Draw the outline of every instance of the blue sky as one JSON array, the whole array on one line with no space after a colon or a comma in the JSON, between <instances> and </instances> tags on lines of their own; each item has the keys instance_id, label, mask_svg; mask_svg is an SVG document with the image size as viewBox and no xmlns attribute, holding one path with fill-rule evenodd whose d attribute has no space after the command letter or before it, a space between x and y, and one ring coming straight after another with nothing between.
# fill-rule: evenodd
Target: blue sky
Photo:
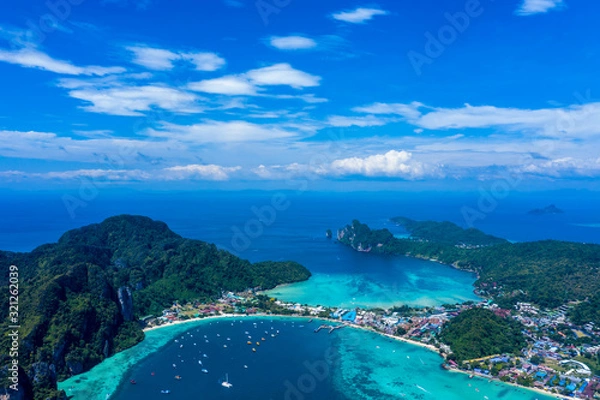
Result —
<instances>
[{"instance_id":1,"label":"blue sky","mask_svg":"<svg viewBox=\"0 0 600 400\"><path fill-rule=\"evenodd\" d=\"M286 188L299 180L314 188L459 188L511 179L526 182L531 188L594 187L600 172L600 90L596 16L600 14L600 4L589 0L463 0L404 2L400 1L214 0L209 2L150 0L28 0L5 6L0 18L0 186L17 188L60 187L90 181L98 185L164 188Z\"/></svg>"}]
</instances>

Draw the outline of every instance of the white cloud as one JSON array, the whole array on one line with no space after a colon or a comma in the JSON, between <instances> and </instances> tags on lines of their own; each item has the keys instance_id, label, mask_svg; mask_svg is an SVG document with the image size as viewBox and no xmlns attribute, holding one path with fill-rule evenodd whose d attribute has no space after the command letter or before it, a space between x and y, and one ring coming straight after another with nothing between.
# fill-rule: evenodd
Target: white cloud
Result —
<instances>
[{"instance_id":1,"label":"white cloud","mask_svg":"<svg viewBox=\"0 0 600 400\"><path fill-rule=\"evenodd\" d=\"M306 87L318 86L321 78L293 68L288 64L276 64L271 66L249 71L244 74L223 76L223 77L205 80L188 84L188 89L200 92L233 96L255 96L270 97L282 99L299 99L308 103L318 103L327 102L327 99L317 97L313 94L293 95L280 94L276 95L272 95L261 92L265 90L264 86L283 85L298 89Z\"/></svg>"},{"instance_id":2,"label":"white cloud","mask_svg":"<svg viewBox=\"0 0 600 400\"><path fill-rule=\"evenodd\" d=\"M198 52L194 53L188 53L182 54L182 58L189 61L195 65L196 70L210 72L215 71L221 68L226 65L226 61L215 53L203 52Z\"/></svg>"},{"instance_id":3,"label":"white cloud","mask_svg":"<svg viewBox=\"0 0 600 400\"><path fill-rule=\"evenodd\" d=\"M139 45L126 47L127 50L133 53L133 63L150 69L164 71L171 70L175 67L175 63L179 61L185 61L193 64L196 70L203 71L214 71L223 67L227 62L215 53L205 52L176 52L164 49Z\"/></svg>"},{"instance_id":4,"label":"white cloud","mask_svg":"<svg viewBox=\"0 0 600 400\"><path fill-rule=\"evenodd\" d=\"M286 85L298 89L306 87L315 87L320 85L321 78L293 68L290 64L285 63L281 63L266 67L252 70L247 72L246 76L256 85L260 86L281 85Z\"/></svg>"},{"instance_id":5,"label":"white cloud","mask_svg":"<svg viewBox=\"0 0 600 400\"><path fill-rule=\"evenodd\" d=\"M508 108L501 108L493 106L472 106L468 104L459 108L433 108L414 102L410 104L392 104L378 103L370 106L354 108L354 111L385 114L398 114L404 117L406 121L420 128L435 130L478 128L502 128L508 131L514 131L533 132L541 135L579 137L600 135L600 103L590 103L583 105L576 105L560 108L528 109Z\"/></svg>"},{"instance_id":6,"label":"white cloud","mask_svg":"<svg viewBox=\"0 0 600 400\"><path fill-rule=\"evenodd\" d=\"M370 20L374 17L380 15L388 15L390 12L376 8L364 8L360 7L352 11L345 11L339 12L332 14L332 17L337 20L345 22L357 24L361 24L366 22Z\"/></svg>"},{"instance_id":7,"label":"white cloud","mask_svg":"<svg viewBox=\"0 0 600 400\"><path fill-rule=\"evenodd\" d=\"M78 139L56 135L55 133L43 132L0 131L0 156L4 157L28 159L37 159L49 161L82 162L91 162L115 166L119 169L131 163L142 162L146 164L148 159L159 159L164 157L173 158L181 157L183 152L186 148L180 143L169 141L155 141L109 137ZM139 157L142 153L145 157L142 161Z\"/></svg>"},{"instance_id":8,"label":"white cloud","mask_svg":"<svg viewBox=\"0 0 600 400\"><path fill-rule=\"evenodd\" d=\"M160 129L149 129L147 133L149 136L176 139L184 142L201 143L253 142L293 137L299 134L296 130L288 130L280 125L264 125L256 124L245 121L213 121L209 120L202 123L191 125L177 125L169 123L163 123Z\"/></svg>"},{"instance_id":9,"label":"white cloud","mask_svg":"<svg viewBox=\"0 0 600 400\"><path fill-rule=\"evenodd\" d=\"M33 179L56 180L64 180L68 181L73 180L90 179L96 182L101 181L119 182L152 181L196 180L223 181L229 180L231 174L241 170L241 167L225 167L212 164L207 165L192 164L188 165L169 167L160 169L147 171L139 169L84 169L61 171L53 171L41 173L20 171L16 170L0 171L0 177L11 179Z\"/></svg>"},{"instance_id":10,"label":"white cloud","mask_svg":"<svg viewBox=\"0 0 600 400\"><path fill-rule=\"evenodd\" d=\"M353 111L361 113L376 114L395 114L403 116L411 119L418 118L421 114L418 109L424 105L418 102L413 102L409 104L395 103L390 104L384 103L375 103L371 105L367 106L357 107L353 108Z\"/></svg>"},{"instance_id":11,"label":"white cloud","mask_svg":"<svg viewBox=\"0 0 600 400\"><path fill-rule=\"evenodd\" d=\"M288 36L282 37L278 36L274 36L270 38L270 42L271 46L281 50L291 50L310 49L316 47L317 45L316 41L310 38L305 37L301 36Z\"/></svg>"},{"instance_id":12,"label":"white cloud","mask_svg":"<svg viewBox=\"0 0 600 400\"><path fill-rule=\"evenodd\" d=\"M155 85L129 86L121 85L104 88L87 87L70 91L69 96L91 103L81 108L91 112L124 116L140 116L153 108L158 108L176 113L185 114L199 113L203 110L196 105L198 99L196 95L173 88Z\"/></svg>"},{"instance_id":13,"label":"white cloud","mask_svg":"<svg viewBox=\"0 0 600 400\"><path fill-rule=\"evenodd\" d=\"M303 164L297 162L285 165L273 165L269 166L261 165L251 171L261 179L287 179L299 176L306 178L334 178L357 177L380 178L395 178L412 180L427 177L444 177L438 167L414 160L411 152L391 150L385 153L362 157L357 156L332 160L331 162Z\"/></svg>"},{"instance_id":14,"label":"white cloud","mask_svg":"<svg viewBox=\"0 0 600 400\"><path fill-rule=\"evenodd\" d=\"M139 46L132 46L125 48L134 53L134 56L132 62L138 65L140 65L153 70L171 70L174 66L174 62L180 58L180 55L168 50L163 49Z\"/></svg>"},{"instance_id":15,"label":"white cloud","mask_svg":"<svg viewBox=\"0 0 600 400\"><path fill-rule=\"evenodd\" d=\"M381 126L386 125L389 121L389 119L380 118L372 115L361 117L332 116L328 117L328 124L334 127L352 127L350 126L366 127Z\"/></svg>"},{"instance_id":16,"label":"white cloud","mask_svg":"<svg viewBox=\"0 0 600 400\"><path fill-rule=\"evenodd\" d=\"M231 179L229 175L242 169L239 167L225 167L212 164L208 165L190 164L190 165L170 167L164 169L165 173L165 179L172 180L178 180L197 179L206 180L223 181Z\"/></svg>"},{"instance_id":17,"label":"white cloud","mask_svg":"<svg viewBox=\"0 0 600 400\"><path fill-rule=\"evenodd\" d=\"M525 16L542 13L546 13L550 11L550 10L559 9L564 7L564 0L524 0L520 6L516 11L517 15Z\"/></svg>"},{"instance_id":18,"label":"white cloud","mask_svg":"<svg viewBox=\"0 0 600 400\"><path fill-rule=\"evenodd\" d=\"M325 103L329 101L327 98L317 97L313 94L306 94L302 95L275 95L269 96L274 98L283 99L298 99L310 104Z\"/></svg>"},{"instance_id":19,"label":"white cloud","mask_svg":"<svg viewBox=\"0 0 600 400\"><path fill-rule=\"evenodd\" d=\"M28 68L33 68L66 75L75 75L102 76L110 74L117 74L127 71L123 68L119 67L85 66L77 66L67 61L59 60L54 59L48 55L34 48L23 48L18 50L4 50L0 49L0 62L5 62L22 66Z\"/></svg>"},{"instance_id":20,"label":"white cloud","mask_svg":"<svg viewBox=\"0 0 600 400\"><path fill-rule=\"evenodd\" d=\"M329 173L337 176L360 175L370 177L396 177L410 179L422 178L426 173L426 168L423 164L412 159L412 154L405 151L400 151L392 150L384 154L379 154L366 157L354 157L336 160L332 162L329 168Z\"/></svg>"},{"instance_id":21,"label":"white cloud","mask_svg":"<svg viewBox=\"0 0 600 400\"><path fill-rule=\"evenodd\" d=\"M191 90L213 94L234 95L238 95L253 96L257 94L257 88L243 76L230 75L219 78L204 80L203 81L190 83L187 87Z\"/></svg>"}]
</instances>

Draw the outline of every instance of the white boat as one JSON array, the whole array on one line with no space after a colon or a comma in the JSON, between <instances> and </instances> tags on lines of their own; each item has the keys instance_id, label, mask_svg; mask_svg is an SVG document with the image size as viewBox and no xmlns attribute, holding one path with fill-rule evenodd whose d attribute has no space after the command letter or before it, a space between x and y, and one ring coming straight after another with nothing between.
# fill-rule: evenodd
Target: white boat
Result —
<instances>
[{"instance_id":1,"label":"white boat","mask_svg":"<svg viewBox=\"0 0 600 400\"><path fill-rule=\"evenodd\" d=\"M226 388L231 388L233 385L232 384L228 382L228 374L226 374L226 380L220 384L222 385L222 386Z\"/></svg>"},{"instance_id":2,"label":"white boat","mask_svg":"<svg viewBox=\"0 0 600 400\"><path fill-rule=\"evenodd\" d=\"M208 370L206 369L202 369L201 371L206 374L208 373Z\"/></svg>"}]
</instances>

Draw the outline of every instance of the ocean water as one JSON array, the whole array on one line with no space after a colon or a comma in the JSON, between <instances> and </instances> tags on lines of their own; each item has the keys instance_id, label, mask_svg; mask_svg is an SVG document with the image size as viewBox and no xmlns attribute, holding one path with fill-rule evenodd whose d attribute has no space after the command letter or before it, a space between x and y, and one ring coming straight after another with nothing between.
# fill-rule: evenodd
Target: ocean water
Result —
<instances>
[{"instance_id":1,"label":"ocean water","mask_svg":"<svg viewBox=\"0 0 600 400\"><path fill-rule=\"evenodd\" d=\"M440 368L441 357L432 351L366 331L350 328L339 329L330 334L325 331L314 333L314 329L322 323L319 319L309 323L307 319L289 318L246 317L207 320L166 327L148 332L146 340L139 345L107 360L89 372L70 379L59 385L75 400L104 400L109 394L111 399L163 399L162 390L170 390L169 398L180 399L200 398L204 399L295 400L322 399L334 400L427 399L474 400L484 399L521 400L546 399L550 397L510 386L447 371ZM221 386L226 377L234 387L228 389ZM202 373L204 367L209 373Z\"/></svg>"}]
</instances>

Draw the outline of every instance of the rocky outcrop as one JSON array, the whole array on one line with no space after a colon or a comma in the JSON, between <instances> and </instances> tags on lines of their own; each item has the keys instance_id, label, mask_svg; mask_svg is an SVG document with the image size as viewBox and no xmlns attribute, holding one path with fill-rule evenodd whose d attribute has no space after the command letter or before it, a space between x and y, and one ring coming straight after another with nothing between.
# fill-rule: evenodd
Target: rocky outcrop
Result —
<instances>
[{"instance_id":1,"label":"rocky outcrop","mask_svg":"<svg viewBox=\"0 0 600 400\"><path fill-rule=\"evenodd\" d=\"M119 303L120 311L125 321L133 321L134 317L133 305L133 301L131 291L128 287L120 287L118 290L118 299Z\"/></svg>"}]
</instances>

